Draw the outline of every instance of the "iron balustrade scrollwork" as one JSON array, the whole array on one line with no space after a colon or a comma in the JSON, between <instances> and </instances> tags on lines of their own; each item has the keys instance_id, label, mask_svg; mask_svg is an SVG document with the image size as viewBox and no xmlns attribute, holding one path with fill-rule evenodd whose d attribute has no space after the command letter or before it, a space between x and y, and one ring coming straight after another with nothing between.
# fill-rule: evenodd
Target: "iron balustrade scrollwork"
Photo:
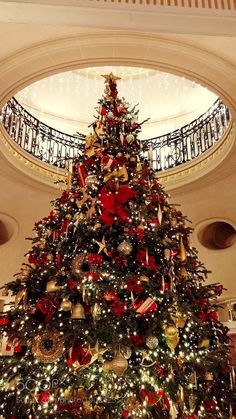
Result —
<instances>
[{"instance_id":1,"label":"iron balustrade scrollwork","mask_svg":"<svg viewBox=\"0 0 236 419\"><path fill-rule=\"evenodd\" d=\"M174 131L167 134L142 141L144 156L150 160L153 170L160 171L169 169L190 161L198 157L203 153L210 149L223 135L228 128L231 117L229 110L219 98L218 98L210 109L190 123ZM65 167L66 160L78 157L82 154L84 145L84 137L82 134L70 135L57 130L40 121L23 108L13 96L6 104L0 112L2 123L9 135L22 149L44 162L61 168Z\"/></svg>"}]
</instances>

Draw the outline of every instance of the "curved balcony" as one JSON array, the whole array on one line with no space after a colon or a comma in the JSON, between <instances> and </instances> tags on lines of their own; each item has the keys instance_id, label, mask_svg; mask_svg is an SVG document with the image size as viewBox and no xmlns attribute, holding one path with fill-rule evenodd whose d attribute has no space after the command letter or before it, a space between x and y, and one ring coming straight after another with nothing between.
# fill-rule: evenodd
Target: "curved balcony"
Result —
<instances>
[{"instance_id":1,"label":"curved balcony","mask_svg":"<svg viewBox=\"0 0 236 419\"><path fill-rule=\"evenodd\" d=\"M193 160L199 157L210 149L222 138L226 131L231 120L231 116L229 110L219 98L210 109L192 122L174 131L161 136L143 140L143 155L148 158L152 167L156 171L165 171ZM59 131L43 123L37 119L21 106L19 102L13 96L2 109L0 113L3 126L11 138L15 143L32 156L44 162L59 168L64 168L68 159L75 158L82 154L84 143L84 135L80 134L70 135Z\"/></svg>"}]
</instances>

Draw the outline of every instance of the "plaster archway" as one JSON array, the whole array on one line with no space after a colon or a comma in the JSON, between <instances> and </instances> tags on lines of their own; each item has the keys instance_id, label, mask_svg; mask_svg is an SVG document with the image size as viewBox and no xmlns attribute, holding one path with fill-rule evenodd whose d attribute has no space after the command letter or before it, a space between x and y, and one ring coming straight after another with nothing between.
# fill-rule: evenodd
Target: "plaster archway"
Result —
<instances>
[{"instance_id":1,"label":"plaster archway","mask_svg":"<svg viewBox=\"0 0 236 419\"><path fill-rule=\"evenodd\" d=\"M232 113L236 116L236 90L235 69L233 65L219 57L207 51L191 45L153 34L133 33L127 33L123 31L102 31L83 34L76 37L59 38L40 44L33 45L7 57L1 63L0 96L0 107L19 90L35 81L52 74L80 67L106 65L120 65L139 66L161 70L184 76L207 87L216 93L230 108Z\"/></svg>"}]
</instances>

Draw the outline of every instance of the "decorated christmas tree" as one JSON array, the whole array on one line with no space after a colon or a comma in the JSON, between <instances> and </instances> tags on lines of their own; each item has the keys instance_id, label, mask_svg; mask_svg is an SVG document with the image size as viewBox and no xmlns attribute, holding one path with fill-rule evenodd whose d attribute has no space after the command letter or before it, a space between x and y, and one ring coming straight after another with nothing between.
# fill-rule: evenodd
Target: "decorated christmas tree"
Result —
<instances>
[{"instance_id":1,"label":"decorated christmas tree","mask_svg":"<svg viewBox=\"0 0 236 419\"><path fill-rule=\"evenodd\" d=\"M53 203L53 208L49 215L35 224L35 236L28 257L16 279L5 287L15 295L15 307L0 316L0 321L3 337L14 353L1 358L0 374L0 412L5 419L47 418L132 418L176 418L180 419L215 418L230 418L229 341L226 328L218 321L216 299L222 292L221 284L204 285L207 271L198 259L196 249L191 247L189 238L191 231L182 212L169 202L167 195L150 166L138 135L141 129L137 109L118 97L116 77L110 74L105 76L105 91L97 109L97 116L91 126L91 133L84 138L85 144L83 155L71 163L67 189Z\"/></svg>"}]
</instances>

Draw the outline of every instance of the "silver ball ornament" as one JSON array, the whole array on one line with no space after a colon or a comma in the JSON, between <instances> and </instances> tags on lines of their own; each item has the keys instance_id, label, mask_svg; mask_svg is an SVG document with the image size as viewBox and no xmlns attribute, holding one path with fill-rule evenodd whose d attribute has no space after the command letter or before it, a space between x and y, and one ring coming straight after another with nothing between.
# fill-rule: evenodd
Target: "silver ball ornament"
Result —
<instances>
[{"instance_id":1,"label":"silver ball ornament","mask_svg":"<svg viewBox=\"0 0 236 419\"><path fill-rule=\"evenodd\" d=\"M123 241L119 244L118 249L119 253L123 255L130 255L130 252L131 254L133 248L132 244L128 241L125 240Z\"/></svg>"},{"instance_id":2,"label":"silver ball ornament","mask_svg":"<svg viewBox=\"0 0 236 419\"><path fill-rule=\"evenodd\" d=\"M157 337L152 335L150 336L148 336L146 340L146 344L149 349L156 349L158 345L159 342Z\"/></svg>"},{"instance_id":3,"label":"silver ball ornament","mask_svg":"<svg viewBox=\"0 0 236 419\"><path fill-rule=\"evenodd\" d=\"M98 182L96 175L91 175L87 176L87 177L85 181L85 186L89 188L93 188Z\"/></svg>"},{"instance_id":4,"label":"silver ball ornament","mask_svg":"<svg viewBox=\"0 0 236 419\"><path fill-rule=\"evenodd\" d=\"M108 119L112 119L114 116L113 112L111 111L109 111L106 116Z\"/></svg>"}]
</instances>

